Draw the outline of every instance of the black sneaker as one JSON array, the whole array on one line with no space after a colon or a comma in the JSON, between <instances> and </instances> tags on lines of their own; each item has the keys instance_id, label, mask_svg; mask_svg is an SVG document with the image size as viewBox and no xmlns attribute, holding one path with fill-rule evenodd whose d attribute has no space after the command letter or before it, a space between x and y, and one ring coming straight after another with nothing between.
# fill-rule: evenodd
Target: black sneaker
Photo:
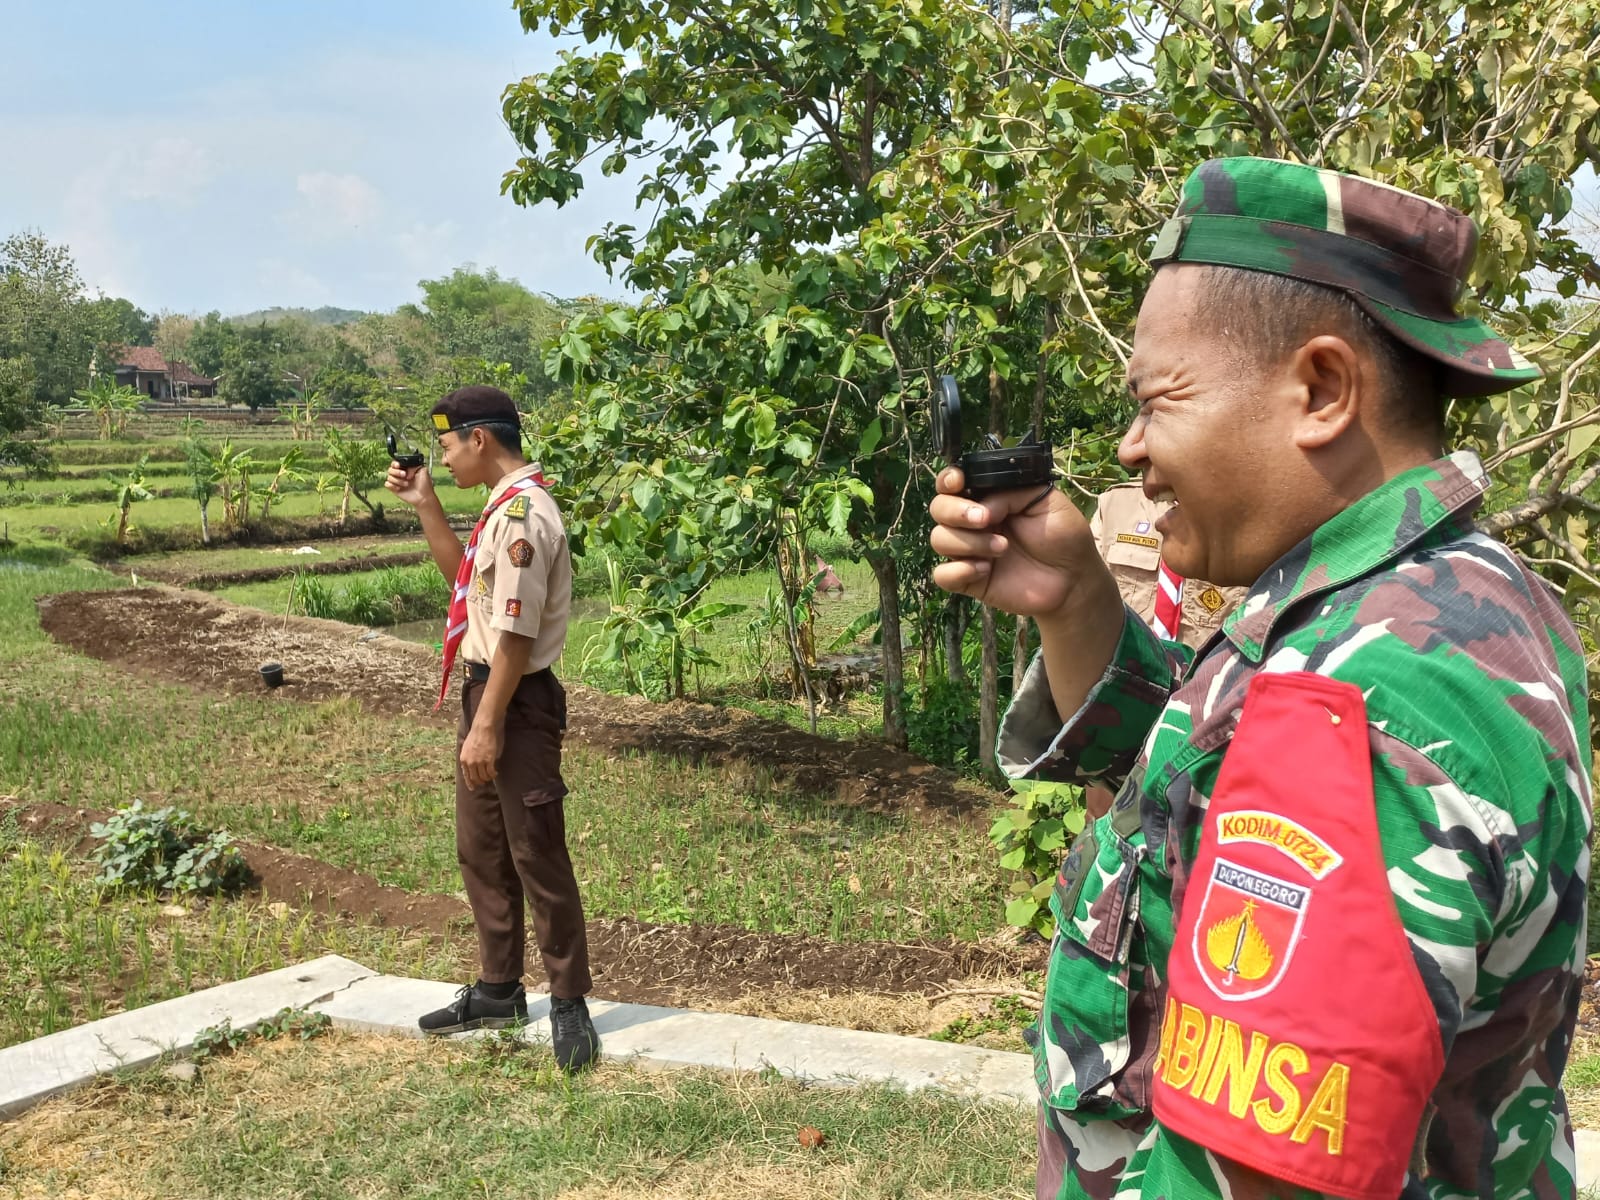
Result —
<instances>
[{"instance_id":1,"label":"black sneaker","mask_svg":"<svg viewBox=\"0 0 1600 1200\"><path fill-rule=\"evenodd\" d=\"M600 1049L600 1039L590 1018L584 997L565 999L552 997L550 1007L551 1041L554 1058L563 1071L570 1073L578 1072L596 1059Z\"/></svg>"},{"instance_id":2,"label":"black sneaker","mask_svg":"<svg viewBox=\"0 0 1600 1200\"><path fill-rule=\"evenodd\" d=\"M461 988L452 1004L420 1017L418 1024L424 1034L438 1036L481 1029L503 1029L527 1022L526 994L519 982L511 996L503 999L487 996L474 984Z\"/></svg>"}]
</instances>

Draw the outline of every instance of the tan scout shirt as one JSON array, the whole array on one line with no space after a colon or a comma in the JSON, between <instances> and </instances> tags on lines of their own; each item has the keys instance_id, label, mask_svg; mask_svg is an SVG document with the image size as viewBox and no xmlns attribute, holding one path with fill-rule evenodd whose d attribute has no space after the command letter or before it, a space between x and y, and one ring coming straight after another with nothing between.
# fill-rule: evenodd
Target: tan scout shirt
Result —
<instances>
[{"instance_id":1,"label":"tan scout shirt","mask_svg":"<svg viewBox=\"0 0 1600 1200\"><path fill-rule=\"evenodd\" d=\"M496 509L487 520L475 554L473 578L467 598L467 626L459 653L468 662L491 664L500 631L507 631L535 639L526 670L529 674L552 666L562 653L571 606L572 572L566 536L557 506L543 487L532 487ZM511 472L496 483L491 494L496 497L514 482L536 473L538 466L531 464Z\"/></svg>"},{"instance_id":2,"label":"tan scout shirt","mask_svg":"<svg viewBox=\"0 0 1600 1200\"><path fill-rule=\"evenodd\" d=\"M1116 485L1101 494L1090 525L1101 555L1112 572L1125 603L1148 624L1153 620L1162 535L1155 528L1155 523L1169 505L1149 500L1138 483ZM1231 610L1246 594L1244 588L1220 588L1200 580L1184 581L1178 640L1197 649L1206 642Z\"/></svg>"}]
</instances>

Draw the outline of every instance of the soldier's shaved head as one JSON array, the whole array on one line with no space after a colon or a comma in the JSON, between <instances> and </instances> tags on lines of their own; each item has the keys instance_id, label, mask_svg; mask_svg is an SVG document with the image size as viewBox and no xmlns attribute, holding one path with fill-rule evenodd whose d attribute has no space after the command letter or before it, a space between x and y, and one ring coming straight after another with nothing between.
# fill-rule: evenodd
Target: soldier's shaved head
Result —
<instances>
[{"instance_id":1,"label":"soldier's shaved head","mask_svg":"<svg viewBox=\"0 0 1600 1200\"><path fill-rule=\"evenodd\" d=\"M1372 359L1382 386L1380 405L1383 425L1400 436L1425 438L1436 445L1442 437L1444 407L1435 363L1401 344L1346 295L1334 289L1282 275L1224 266L1206 267L1200 289L1204 304L1196 319L1226 332L1229 346L1247 366L1275 366L1311 338L1325 334L1339 337Z\"/></svg>"}]
</instances>

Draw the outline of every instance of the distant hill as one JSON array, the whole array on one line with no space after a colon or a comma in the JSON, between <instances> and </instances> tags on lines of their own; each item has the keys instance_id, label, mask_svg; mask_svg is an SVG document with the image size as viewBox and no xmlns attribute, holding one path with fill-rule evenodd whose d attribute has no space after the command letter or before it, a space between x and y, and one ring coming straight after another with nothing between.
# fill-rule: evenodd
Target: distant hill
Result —
<instances>
[{"instance_id":1,"label":"distant hill","mask_svg":"<svg viewBox=\"0 0 1600 1200\"><path fill-rule=\"evenodd\" d=\"M367 315L364 311L325 306L313 310L298 307L288 308L276 306L266 309L227 317L230 322L245 324L275 323L292 318L302 319L313 325L337 326L356 321Z\"/></svg>"}]
</instances>

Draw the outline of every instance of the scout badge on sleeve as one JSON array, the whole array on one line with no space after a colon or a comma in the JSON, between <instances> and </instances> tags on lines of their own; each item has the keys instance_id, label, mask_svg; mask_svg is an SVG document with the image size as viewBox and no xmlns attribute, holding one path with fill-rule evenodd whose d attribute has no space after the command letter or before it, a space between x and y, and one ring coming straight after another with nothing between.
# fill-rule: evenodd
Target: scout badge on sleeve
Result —
<instances>
[{"instance_id":1,"label":"scout badge on sleeve","mask_svg":"<svg viewBox=\"0 0 1600 1200\"><path fill-rule=\"evenodd\" d=\"M1389 887L1376 816L1365 702L1356 686L1306 672L1255 676L1205 814L1201 842L1177 925L1153 1088L1156 1119L1181 1136L1278 1179L1351 1200L1391 1200L1402 1191L1423 1113L1444 1066L1438 1023Z\"/></svg>"},{"instance_id":2,"label":"scout badge on sleeve","mask_svg":"<svg viewBox=\"0 0 1600 1200\"><path fill-rule=\"evenodd\" d=\"M516 499L526 502L525 493L531 488L549 486L542 474L536 473L513 483L486 505L469 538L459 566L448 610L442 647L443 671L435 711L441 706L449 687L453 663L467 628L467 600L474 576L474 561L479 540L490 516L500 507Z\"/></svg>"}]
</instances>

